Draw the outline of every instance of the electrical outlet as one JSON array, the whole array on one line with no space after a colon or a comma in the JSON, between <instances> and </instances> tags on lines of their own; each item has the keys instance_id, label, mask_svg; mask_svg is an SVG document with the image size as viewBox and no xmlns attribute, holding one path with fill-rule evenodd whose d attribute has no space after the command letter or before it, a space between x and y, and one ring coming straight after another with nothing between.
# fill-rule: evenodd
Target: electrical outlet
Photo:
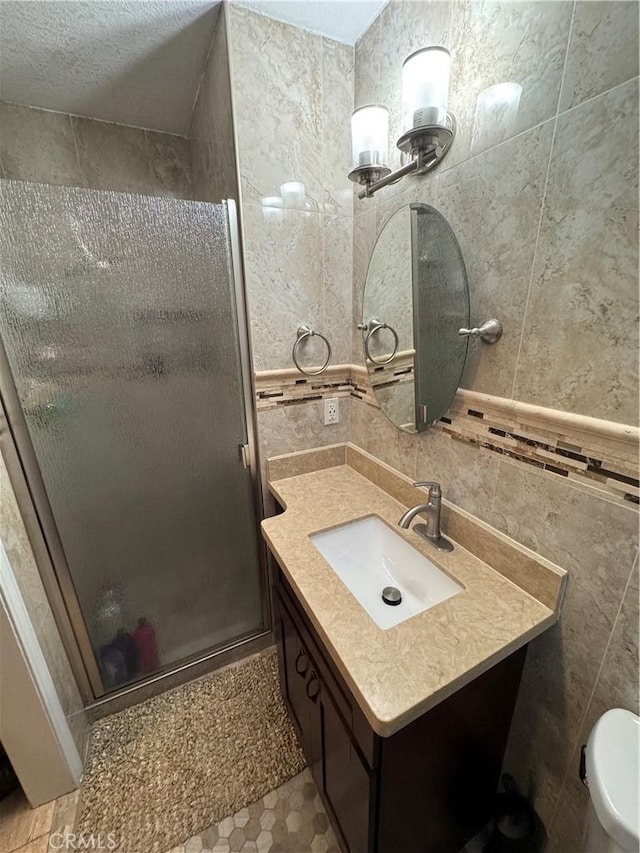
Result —
<instances>
[{"instance_id":1,"label":"electrical outlet","mask_svg":"<svg viewBox=\"0 0 640 853\"><path fill-rule=\"evenodd\" d=\"M339 402L338 398L325 398L324 403L324 425L329 425L339 423Z\"/></svg>"}]
</instances>

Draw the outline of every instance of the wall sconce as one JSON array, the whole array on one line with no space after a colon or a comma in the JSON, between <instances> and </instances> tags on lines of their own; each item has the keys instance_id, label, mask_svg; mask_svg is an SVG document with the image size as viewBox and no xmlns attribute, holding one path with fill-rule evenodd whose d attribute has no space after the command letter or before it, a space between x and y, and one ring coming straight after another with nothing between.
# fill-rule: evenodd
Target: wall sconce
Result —
<instances>
[{"instance_id":1,"label":"wall sconce","mask_svg":"<svg viewBox=\"0 0 640 853\"><path fill-rule=\"evenodd\" d=\"M451 147L456 131L456 120L447 110L450 67L450 53L446 47L432 46L415 51L403 62L402 79L403 132L396 144L400 151L412 159L393 172L384 164L387 156L388 110L380 106L361 107L352 114L352 137L354 168L348 175L351 180L364 186L358 198L371 197L377 191L411 173L423 174L436 167Z\"/></svg>"},{"instance_id":2,"label":"wall sconce","mask_svg":"<svg viewBox=\"0 0 640 853\"><path fill-rule=\"evenodd\" d=\"M391 173L391 169L386 164L388 153L389 119L389 111L385 106L370 105L361 107L353 112L351 119L352 149L352 155L354 167L347 177L354 182L368 185L378 181Z\"/></svg>"}]
</instances>

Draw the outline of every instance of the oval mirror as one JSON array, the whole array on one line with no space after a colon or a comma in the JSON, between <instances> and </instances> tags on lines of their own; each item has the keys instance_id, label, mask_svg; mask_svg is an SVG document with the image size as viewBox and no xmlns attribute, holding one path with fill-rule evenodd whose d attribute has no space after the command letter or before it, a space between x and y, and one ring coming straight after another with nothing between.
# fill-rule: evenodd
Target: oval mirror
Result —
<instances>
[{"instance_id":1,"label":"oval mirror","mask_svg":"<svg viewBox=\"0 0 640 853\"><path fill-rule=\"evenodd\" d=\"M466 358L468 339L458 335L458 330L469 325L469 295L465 266L455 234L447 221L435 208L423 203L413 203L400 208L389 220L378 237L368 268L364 295L362 331L366 363L372 387L383 412L396 426L409 432L422 431L440 419L448 409L457 390Z\"/></svg>"}]
</instances>

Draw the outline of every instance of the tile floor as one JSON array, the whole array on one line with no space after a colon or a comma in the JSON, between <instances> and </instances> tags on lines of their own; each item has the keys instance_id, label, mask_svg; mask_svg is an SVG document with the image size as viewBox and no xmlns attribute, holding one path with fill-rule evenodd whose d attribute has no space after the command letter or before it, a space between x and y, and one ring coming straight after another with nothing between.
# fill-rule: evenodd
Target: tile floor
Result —
<instances>
[{"instance_id":1,"label":"tile floor","mask_svg":"<svg viewBox=\"0 0 640 853\"><path fill-rule=\"evenodd\" d=\"M309 770L305 770L261 799L174 848L167 853L341 853L338 844L330 825ZM59 853L72 849L64 844L64 838L73 831L76 818L79 791L74 792L33 810L20 790L0 802L0 853ZM460 853L481 853L488 836L486 829Z\"/></svg>"},{"instance_id":2,"label":"tile floor","mask_svg":"<svg viewBox=\"0 0 640 853\"><path fill-rule=\"evenodd\" d=\"M308 768L287 782L261 799L199 834L187 840L184 844L174 848L169 853L339 853L338 845Z\"/></svg>"},{"instance_id":3,"label":"tile floor","mask_svg":"<svg viewBox=\"0 0 640 853\"><path fill-rule=\"evenodd\" d=\"M17 790L6 798L0 801L0 852L5 853L49 853L59 848L59 839L72 831L75 821L79 791L75 791L47 804L32 809L21 790Z\"/></svg>"}]
</instances>

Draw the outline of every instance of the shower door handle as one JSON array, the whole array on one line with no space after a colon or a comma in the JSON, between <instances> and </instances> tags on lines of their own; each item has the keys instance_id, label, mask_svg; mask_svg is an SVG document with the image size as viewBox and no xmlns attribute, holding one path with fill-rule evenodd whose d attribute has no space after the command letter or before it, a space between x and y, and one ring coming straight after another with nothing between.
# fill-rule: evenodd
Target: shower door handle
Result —
<instances>
[{"instance_id":1,"label":"shower door handle","mask_svg":"<svg viewBox=\"0 0 640 853\"><path fill-rule=\"evenodd\" d=\"M251 467L250 450L248 444L239 444L241 460L244 468L249 470Z\"/></svg>"}]
</instances>

